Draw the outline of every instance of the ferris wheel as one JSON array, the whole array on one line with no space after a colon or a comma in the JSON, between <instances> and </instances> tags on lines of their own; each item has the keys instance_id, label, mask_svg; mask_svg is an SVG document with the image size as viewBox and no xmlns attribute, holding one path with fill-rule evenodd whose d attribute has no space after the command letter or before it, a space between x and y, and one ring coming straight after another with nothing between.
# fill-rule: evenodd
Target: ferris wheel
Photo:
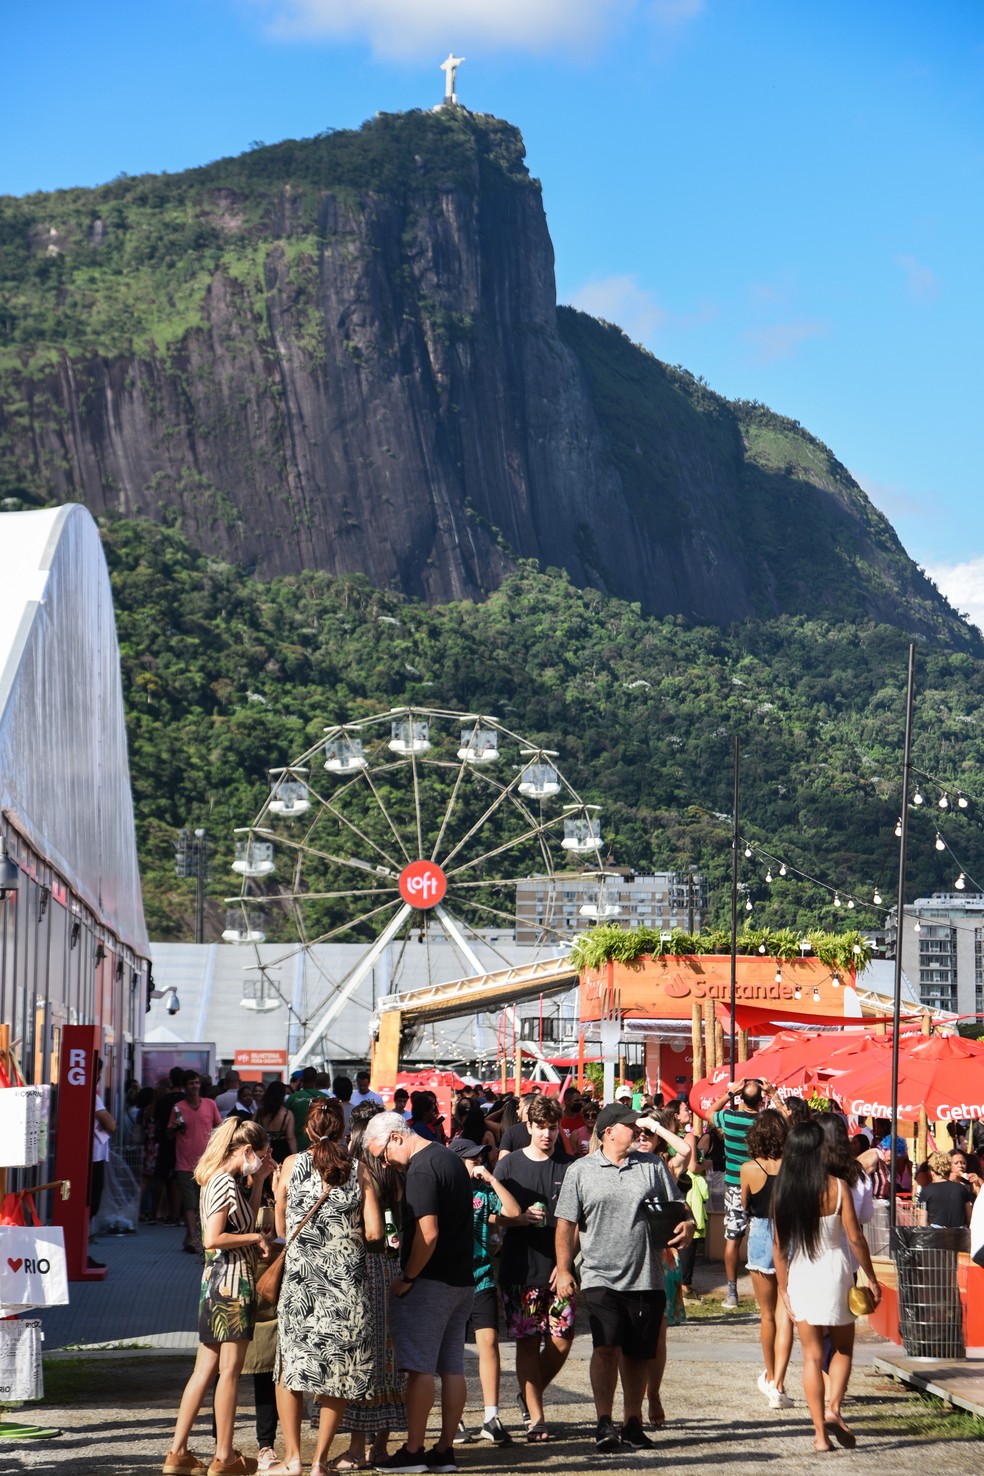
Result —
<instances>
[{"instance_id":1,"label":"ferris wheel","mask_svg":"<svg viewBox=\"0 0 984 1476\"><path fill-rule=\"evenodd\" d=\"M514 960L505 950L519 943L529 948L529 957L566 954L573 925L559 885L565 871L587 872L598 878L597 918L607 917L599 808L584 802L560 770L557 753L523 737L492 716L407 706L327 728L323 739L284 767L270 770L270 791L253 823L237 832L234 867L242 882L226 921L225 940L254 946L260 971L251 1008L276 1007L266 991L258 945L268 940L284 943L279 965L303 950L315 961L324 988L291 1064L311 1058L335 1018L375 970L383 975L386 994L483 974ZM346 967L335 976L324 962L328 944L346 944Z\"/></svg>"}]
</instances>

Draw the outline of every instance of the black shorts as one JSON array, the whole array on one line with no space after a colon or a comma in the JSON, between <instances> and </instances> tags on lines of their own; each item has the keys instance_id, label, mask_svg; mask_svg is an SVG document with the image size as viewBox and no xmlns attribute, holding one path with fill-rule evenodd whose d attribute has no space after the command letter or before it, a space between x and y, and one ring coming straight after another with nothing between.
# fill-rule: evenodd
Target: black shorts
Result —
<instances>
[{"instance_id":1,"label":"black shorts","mask_svg":"<svg viewBox=\"0 0 984 1476\"><path fill-rule=\"evenodd\" d=\"M499 1302L497 1289L486 1289L475 1293L466 1341L474 1341L473 1334L475 1330L490 1329L498 1331L499 1325Z\"/></svg>"},{"instance_id":2,"label":"black shorts","mask_svg":"<svg viewBox=\"0 0 984 1476\"><path fill-rule=\"evenodd\" d=\"M582 1289L582 1302L587 1307L593 1347L619 1347L628 1358L646 1361L656 1356L658 1340L666 1305L665 1291L624 1292L604 1287Z\"/></svg>"}]
</instances>

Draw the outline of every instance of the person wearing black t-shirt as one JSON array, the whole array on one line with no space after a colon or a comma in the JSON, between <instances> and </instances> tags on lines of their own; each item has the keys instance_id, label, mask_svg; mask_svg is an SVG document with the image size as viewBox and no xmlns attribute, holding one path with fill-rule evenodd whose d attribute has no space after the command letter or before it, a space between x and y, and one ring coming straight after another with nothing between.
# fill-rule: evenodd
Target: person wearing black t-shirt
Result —
<instances>
[{"instance_id":1,"label":"person wearing black t-shirt","mask_svg":"<svg viewBox=\"0 0 984 1476\"><path fill-rule=\"evenodd\" d=\"M930 1155L928 1163L932 1181L920 1190L919 1200L921 1224L939 1228L962 1229L969 1225L973 1207L973 1192L964 1184L950 1179L951 1159L948 1153L938 1151Z\"/></svg>"},{"instance_id":2,"label":"person wearing black t-shirt","mask_svg":"<svg viewBox=\"0 0 984 1476\"><path fill-rule=\"evenodd\" d=\"M541 1098L542 1094L538 1093L523 1098L519 1106L520 1120L504 1130L499 1141L499 1159L511 1152L530 1147L531 1138L528 1116L533 1104ZM572 1159L564 1143L563 1136L558 1132L551 1156L558 1162L569 1163Z\"/></svg>"},{"instance_id":3,"label":"person wearing black t-shirt","mask_svg":"<svg viewBox=\"0 0 984 1476\"><path fill-rule=\"evenodd\" d=\"M457 1473L453 1442L465 1406L464 1350L466 1326L474 1298L472 1189L469 1174L462 1160L445 1146L416 1135L401 1114L386 1111L369 1120L362 1140L365 1150L405 1176L401 1212L401 1274L391 1283L390 1328L399 1369L407 1373L407 1441L401 1449L377 1464L377 1469L403 1473ZM423 1449L427 1422L435 1398L434 1375L441 1379L441 1434L433 1450Z\"/></svg>"},{"instance_id":4,"label":"person wearing black t-shirt","mask_svg":"<svg viewBox=\"0 0 984 1476\"><path fill-rule=\"evenodd\" d=\"M562 1112L556 1101L538 1095L529 1108L528 1121L531 1138L529 1146L515 1149L497 1164L494 1175L515 1199L522 1213L517 1217L500 1216L504 1232L499 1274L508 1334L516 1340L516 1371L528 1421L528 1441L537 1443L551 1438L544 1420L543 1397L545 1389L559 1373L569 1354L574 1331L575 1296L560 1298L556 1292L555 1207L568 1163L554 1158Z\"/></svg>"}]
</instances>

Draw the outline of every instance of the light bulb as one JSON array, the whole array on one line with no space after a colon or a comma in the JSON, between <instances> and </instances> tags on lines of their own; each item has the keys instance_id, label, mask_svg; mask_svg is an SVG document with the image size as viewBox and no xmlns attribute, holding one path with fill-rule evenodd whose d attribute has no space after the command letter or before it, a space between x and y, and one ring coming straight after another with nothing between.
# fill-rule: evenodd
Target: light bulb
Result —
<instances>
[{"instance_id":1,"label":"light bulb","mask_svg":"<svg viewBox=\"0 0 984 1476\"><path fill-rule=\"evenodd\" d=\"M833 906L835 909L841 907L841 900L838 894L835 894L833 901Z\"/></svg>"},{"instance_id":2,"label":"light bulb","mask_svg":"<svg viewBox=\"0 0 984 1476\"><path fill-rule=\"evenodd\" d=\"M937 851L945 851L945 844L939 832L936 832L935 847Z\"/></svg>"},{"instance_id":3,"label":"light bulb","mask_svg":"<svg viewBox=\"0 0 984 1476\"><path fill-rule=\"evenodd\" d=\"M964 809L968 808L968 801L965 795L960 794L957 802L959 808Z\"/></svg>"},{"instance_id":4,"label":"light bulb","mask_svg":"<svg viewBox=\"0 0 984 1476\"><path fill-rule=\"evenodd\" d=\"M920 791L917 789L913 796L913 803L917 805L923 805L923 797Z\"/></svg>"},{"instance_id":5,"label":"light bulb","mask_svg":"<svg viewBox=\"0 0 984 1476\"><path fill-rule=\"evenodd\" d=\"M782 980L781 969L777 968L775 976L775 984L781 984Z\"/></svg>"},{"instance_id":6,"label":"light bulb","mask_svg":"<svg viewBox=\"0 0 984 1476\"><path fill-rule=\"evenodd\" d=\"M820 1002L820 992L818 987L814 985L813 994L813 1000L816 1004Z\"/></svg>"},{"instance_id":7,"label":"light bulb","mask_svg":"<svg viewBox=\"0 0 984 1476\"><path fill-rule=\"evenodd\" d=\"M854 909L855 905L855 902L853 898L849 898L847 905L848 909Z\"/></svg>"},{"instance_id":8,"label":"light bulb","mask_svg":"<svg viewBox=\"0 0 984 1476\"><path fill-rule=\"evenodd\" d=\"M794 989L794 999L801 999L802 995L801 988L797 982Z\"/></svg>"},{"instance_id":9,"label":"light bulb","mask_svg":"<svg viewBox=\"0 0 984 1476\"><path fill-rule=\"evenodd\" d=\"M751 847L746 845L745 849L744 854L746 858L751 858L753 853Z\"/></svg>"},{"instance_id":10,"label":"light bulb","mask_svg":"<svg viewBox=\"0 0 984 1476\"><path fill-rule=\"evenodd\" d=\"M745 908L746 912L752 912L752 903L750 899L746 901Z\"/></svg>"},{"instance_id":11,"label":"light bulb","mask_svg":"<svg viewBox=\"0 0 984 1476\"><path fill-rule=\"evenodd\" d=\"M901 818L897 822L895 828L894 833L897 838L901 838L902 834L902 823Z\"/></svg>"},{"instance_id":12,"label":"light bulb","mask_svg":"<svg viewBox=\"0 0 984 1476\"><path fill-rule=\"evenodd\" d=\"M882 897L879 891L876 890L873 895L873 905L881 905L882 901Z\"/></svg>"},{"instance_id":13,"label":"light bulb","mask_svg":"<svg viewBox=\"0 0 984 1476\"><path fill-rule=\"evenodd\" d=\"M954 884L957 890L963 890L965 887L964 873L961 873L956 880Z\"/></svg>"},{"instance_id":14,"label":"light bulb","mask_svg":"<svg viewBox=\"0 0 984 1476\"><path fill-rule=\"evenodd\" d=\"M920 923L917 918L914 924L914 930L917 934L921 932L921 927Z\"/></svg>"},{"instance_id":15,"label":"light bulb","mask_svg":"<svg viewBox=\"0 0 984 1476\"><path fill-rule=\"evenodd\" d=\"M765 878L766 883L771 884L773 879L771 868L767 872Z\"/></svg>"},{"instance_id":16,"label":"light bulb","mask_svg":"<svg viewBox=\"0 0 984 1476\"><path fill-rule=\"evenodd\" d=\"M783 864L780 865L779 871L779 875L783 877L787 875L787 868L784 862Z\"/></svg>"},{"instance_id":17,"label":"light bulb","mask_svg":"<svg viewBox=\"0 0 984 1476\"><path fill-rule=\"evenodd\" d=\"M760 943L758 950L759 954L766 954L766 947L764 943Z\"/></svg>"},{"instance_id":18,"label":"light bulb","mask_svg":"<svg viewBox=\"0 0 984 1476\"><path fill-rule=\"evenodd\" d=\"M944 792L941 796L938 802L939 808L946 810L949 805L948 795Z\"/></svg>"}]
</instances>

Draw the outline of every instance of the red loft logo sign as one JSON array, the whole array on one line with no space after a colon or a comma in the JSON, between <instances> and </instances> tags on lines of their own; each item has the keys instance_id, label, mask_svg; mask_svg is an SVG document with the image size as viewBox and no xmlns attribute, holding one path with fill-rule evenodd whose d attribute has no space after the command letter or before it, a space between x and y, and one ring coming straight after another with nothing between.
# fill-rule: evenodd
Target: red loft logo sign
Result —
<instances>
[{"instance_id":1,"label":"red loft logo sign","mask_svg":"<svg viewBox=\"0 0 984 1476\"><path fill-rule=\"evenodd\" d=\"M428 910L439 904L445 895L447 882L444 872L436 863L426 860L418 860L409 864L401 874L399 881L399 891L404 901L413 908L420 910Z\"/></svg>"}]
</instances>

